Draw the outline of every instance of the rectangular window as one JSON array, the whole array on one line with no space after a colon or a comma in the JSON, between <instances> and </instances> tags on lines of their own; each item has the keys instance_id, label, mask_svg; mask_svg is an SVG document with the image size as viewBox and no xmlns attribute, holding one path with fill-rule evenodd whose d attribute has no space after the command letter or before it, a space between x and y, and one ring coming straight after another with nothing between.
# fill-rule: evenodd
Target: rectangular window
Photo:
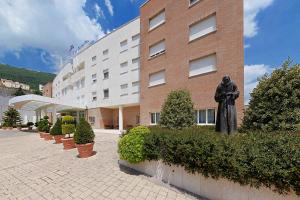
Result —
<instances>
[{"instance_id":1,"label":"rectangular window","mask_svg":"<svg viewBox=\"0 0 300 200\"><path fill-rule=\"evenodd\" d=\"M132 36L132 41L135 42L139 42L140 38L140 34L135 34L137 35Z\"/></svg>"},{"instance_id":2,"label":"rectangular window","mask_svg":"<svg viewBox=\"0 0 300 200\"><path fill-rule=\"evenodd\" d=\"M93 103L95 101L97 101L97 92L92 92L92 99Z\"/></svg>"},{"instance_id":3,"label":"rectangular window","mask_svg":"<svg viewBox=\"0 0 300 200\"><path fill-rule=\"evenodd\" d=\"M198 75L207 73L212 72L217 70L216 63L216 54L212 54L214 55L207 56L203 58L198 59L190 61L189 66L189 77L195 76Z\"/></svg>"},{"instance_id":4,"label":"rectangular window","mask_svg":"<svg viewBox=\"0 0 300 200\"><path fill-rule=\"evenodd\" d=\"M109 89L104 89L103 91L104 99L110 98L109 97Z\"/></svg>"},{"instance_id":5,"label":"rectangular window","mask_svg":"<svg viewBox=\"0 0 300 200\"><path fill-rule=\"evenodd\" d=\"M121 95L119 96L127 96L128 94L128 84L124 84L120 86L121 88Z\"/></svg>"},{"instance_id":6,"label":"rectangular window","mask_svg":"<svg viewBox=\"0 0 300 200\"><path fill-rule=\"evenodd\" d=\"M196 123L200 125L214 125L216 120L215 117L216 117L215 114L215 109L201 109L203 110L199 110L195 111L195 113Z\"/></svg>"},{"instance_id":7,"label":"rectangular window","mask_svg":"<svg viewBox=\"0 0 300 200\"><path fill-rule=\"evenodd\" d=\"M140 82L138 81L134 82L132 82L132 93L134 94L138 94L140 91Z\"/></svg>"},{"instance_id":8,"label":"rectangular window","mask_svg":"<svg viewBox=\"0 0 300 200\"><path fill-rule=\"evenodd\" d=\"M120 48L121 46L120 52L123 52L127 50L129 48L127 46L128 42L129 41L125 40L120 43Z\"/></svg>"},{"instance_id":9,"label":"rectangular window","mask_svg":"<svg viewBox=\"0 0 300 200\"><path fill-rule=\"evenodd\" d=\"M152 30L156 28L164 23L165 23L165 10L162 11L155 16L150 19L149 22L149 30Z\"/></svg>"},{"instance_id":10,"label":"rectangular window","mask_svg":"<svg viewBox=\"0 0 300 200\"><path fill-rule=\"evenodd\" d=\"M140 58L134 58L136 59L132 59L132 69L130 70L134 71L139 69L140 67Z\"/></svg>"},{"instance_id":11,"label":"rectangular window","mask_svg":"<svg viewBox=\"0 0 300 200\"><path fill-rule=\"evenodd\" d=\"M159 123L160 119L160 113L156 112L158 113L150 113L151 119L151 125L157 125Z\"/></svg>"},{"instance_id":12,"label":"rectangular window","mask_svg":"<svg viewBox=\"0 0 300 200\"><path fill-rule=\"evenodd\" d=\"M80 82L81 88L84 88L85 86L85 78L82 78Z\"/></svg>"},{"instance_id":13,"label":"rectangular window","mask_svg":"<svg viewBox=\"0 0 300 200\"><path fill-rule=\"evenodd\" d=\"M120 73L121 75L127 73L128 73L128 62L127 61L120 64Z\"/></svg>"},{"instance_id":14,"label":"rectangular window","mask_svg":"<svg viewBox=\"0 0 300 200\"><path fill-rule=\"evenodd\" d=\"M159 55L164 53L165 51L165 40L163 40L149 47L149 57L151 58Z\"/></svg>"},{"instance_id":15,"label":"rectangular window","mask_svg":"<svg viewBox=\"0 0 300 200\"><path fill-rule=\"evenodd\" d=\"M93 125L95 122L96 121L94 116L89 116L89 123Z\"/></svg>"},{"instance_id":16,"label":"rectangular window","mask_svg":"<svg viewBox=\"0 0 300 200\"><path fill-rule=\"evenodd\" d=\"M201 37L210 33L216 31L217 27L216 26L216 15L214 15L210 17L194 24L190 25L189 30L189 41L191 41Z\"/></svg>"},{"instance_id":17,"label":"rectangular window","mask_svg":"<svg viewBox=\"0 0 300 200\"><path fill-rule=\"evenodd\" d=\"M94 56L92 58L93 63L95 60L96 62L96 58L98 57Z\"/></svg>"},{"instance_id":18,"label":"rectangular window","mask_svg":"<svg viewBox=\"0 0 300 200\"><path fill-rule=\"evenodd\" d=\"M109 78L109 70L107 69L105 70L103 70L103 76L104 78L103 77L104 80Z\"/></svg>"},{"instance_id":19,"label":"rectangular window","mask_svg":"<svg viewBox=\"0 0 300 200\"><path fill-rule=\"evenodd\" d=\"M107 49L103 51L103 55L106 56L108 56L109 52L109 50Z\"/></svg>"},{"instance_id":20,"label":"rectangular window","mask_svg":"<svg viewBox=\"0 0 300 200\"><path fill-rule=\"evenodd\" d=\"M157 72L149 75L149 87L150 87L163 84L166 82L165 79L165 71L159 71L161 72Z\"/></svg>"}]
</instances>

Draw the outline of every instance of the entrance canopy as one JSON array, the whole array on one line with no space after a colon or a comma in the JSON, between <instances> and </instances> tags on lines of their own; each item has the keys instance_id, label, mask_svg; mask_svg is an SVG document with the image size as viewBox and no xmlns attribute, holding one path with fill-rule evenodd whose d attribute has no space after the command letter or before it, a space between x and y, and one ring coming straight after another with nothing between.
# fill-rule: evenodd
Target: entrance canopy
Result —
<instances>
[{"instance_id":1,"label":"entrance canopy","mask_svg":"<svg viewBox=\"0 0 300 200\"><path fill-rule=\"evenodd\" d=\"M70 103L63 103L61 102L57 99L47 97L36 95L25 95L21 96L15 97L9 100L9 105L12 106L17 109L30 110L35 111L47 108L48 107L55 107L56 112L70 110L74 110L78 111L87 109L84 106L76 104Z\"/></svg>"}]
</instances>

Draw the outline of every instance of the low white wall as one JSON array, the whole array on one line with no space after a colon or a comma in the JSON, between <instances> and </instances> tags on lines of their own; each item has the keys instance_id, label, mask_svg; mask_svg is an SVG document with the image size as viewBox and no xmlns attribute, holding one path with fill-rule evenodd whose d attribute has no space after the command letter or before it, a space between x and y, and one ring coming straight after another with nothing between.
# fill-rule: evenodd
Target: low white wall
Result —
<instances>
[{"instance_id":1,"label":"low white wall","mask_svg":"<svg viewBox=\"0 0 300 200\"><path fill-rule=\"evenodd\" d=\"M238 183L236 183L223 179L216 180L211 178L206 178L200 174L191 174L185 171L183 167L169 166L166 165L161 162L153 161L147 161L137 164L130 164L126 161L120 160L119 163L124 166L131 168L142 173L146 174L150 176L158 176L157 178L162 180L172 185L203 197L213 200L299 200L300 198L296 194L292 193L284 196L274 192L268 188L262 187L259 189L253 188L249 186L242 186ZM158 172L164 172L162 173L156 173Z\"/></svg>"}]
</instances>

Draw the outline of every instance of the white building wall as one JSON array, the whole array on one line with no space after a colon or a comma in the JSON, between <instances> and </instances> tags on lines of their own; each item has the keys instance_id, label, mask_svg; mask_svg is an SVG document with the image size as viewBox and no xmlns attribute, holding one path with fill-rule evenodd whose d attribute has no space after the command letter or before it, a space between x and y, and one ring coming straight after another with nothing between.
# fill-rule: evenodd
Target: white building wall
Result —
<instances>
[{"instance_id":1,"label":"white building wall","mask_svg":"<svg viewBox=\"0 0 300 200\"><path fill-rule=\"evenodd\" d=\"M139 45L140 19L138 18L121 27L115 31L107 35L85 50L83 51L73 58L73 64L71 63L66 64L53 81L53 97L58 98L63 102L68 102L79 103L90 108L104 107L111 108L115 108L121 105L135 105L139 104L139 94L136 89L140 71L139 66ZM121 85L123 85L128 83L128 96L121 95ZM85 81L84 87L78 89L76 82L84 78ZM104 81L103 72L105 69L109 69L109 78ZM109 98L104 98L103 89L109 89ZM128 62L127 69L121 69L121 63ZM92 74L97 74L96 78L97 82L93 84ZM95 101L92 100L93 92L96 92L97 100ZM84 62L84 69L77 71L78 67ZM108 55L103 55L103 53L107 48L109 51ZM69 88L63 91L67 91L66 94L62 94L63 88ZM70 76L67 80L62 79L69 74ZM123 45L125 40L127 40L127 45ZM91 59L96 56L96 60Z\"/></svg>"}]
</instances>

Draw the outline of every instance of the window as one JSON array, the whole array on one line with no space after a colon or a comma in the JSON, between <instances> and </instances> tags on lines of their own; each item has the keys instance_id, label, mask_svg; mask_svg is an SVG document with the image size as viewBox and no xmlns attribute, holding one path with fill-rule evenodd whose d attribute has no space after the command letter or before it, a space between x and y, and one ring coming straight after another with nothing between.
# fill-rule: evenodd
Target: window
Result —
<instances>
[{"instance_id":1,"label":"window","mask_svg":"<svg viewBox=\"0 0 300 200\"><path fill-rule=\"evenodd\" d=\"M155 72L157 73L150 74L149 79L149 87L150 87L163 84L165 83L165 71L161 71L159 72Z\"/></svg>"},{"instance_id":2,"label":"window","mask_svg":"<svg viewBox=\"0 0 300 200\"><path fill-rule=\"evenodd\" d=\"M137 35L132 36L132 41L135 42L133 41L138 41L139 43L140 38L140 34L135 34Z\"/></svg>"},{"instance_id":3,"label":"window","mask_svg":"<svg viewBox=\"0 0 300 200\"><path fill-rule=\"evenodd\" d=\"M109 70L107 69L105 70L103 70L103 74L104 80L109 78Z\"/></svg>"},{"instance_id":4,"label":"window","mask_svg":"<svg viewBox=\"0 0 300 200\"><path fill-rule=\"evenodd\" d=\"M132 82L132 94L138 94L140 91L140 82L138 81L134 82Z\"/></svg>"},{"instance_id":5,"label":"window","mask_svg":"<svg viewBox=\"0 0 300 200\"><path fill-rule=\"evenodd\" d=\"M203 58L198 59L191 61L190 60L189 67L189 77L195 76L198 75L207 73L212 72L217 70L216 63L216 54L212 54L214 55L207 56Z\"/></svg>"},{"instance_id":6,"label":"window","mask_svg":"<svg viewBox=\"0 0 300 200\"><path fill-rule=\"evenodd\" d=\"M202 125L214 125L215 123L215 109L201 109L203 110L199 110L195 111L195 119L197 124Z\"/></svg>"},{"instance_id":7,"label":"window","mask_svg":"<svg viewBox=\"0 0 300 200\"><path fill-rule=\"evenodd\" d=\"M189 27L189 41L193 41L194 40L210 33L216 31L216 16L214 15L212 16L194 24Z\"/></svg>"},{"instance_id":8,"label":"window","mask_svg":"<svg viewBox=\"0 0 300 200\"><path fill-rule=\"evenodd\" d=\"M140 58L134 58L136 59L132 59L132 71L138 70L140 67Z\"/></svg>"},{"instance_id":9,"label":"window","mask_svg":"<svg viewBox=\"0 0 300 200\"><path fill-rule=\"evenodd\" d=\"M81 88L84 88L85 86L85 78L82 78L80 81Z\"/></svg>"},{"instance_id":10,"label":"window","mask_svg":"<svg viewBox=\"0 0 300 200\"><path fill-rule=\"evenodd\" d=\"M160 113L156 112L158 113L150 113L151 117L151 125L157 125L159 123L160 119Z\"/></svg>"},{"instance_id":11,"label":"window","mask_svg":"<svg viewBox=\"0 0 300 200\"><path fill-rule=\"evenodd\" d=\"M120 43L121 51L120 49L121 53L127 50L127 47L128 41L126 40L125 40Z\"/></svg>"},{"instance_id":12,"label":"window","mask_svg":"<svg viewBox=\"0 0 300 200\"><path fill-rule=\"evenodd\" d=\"M97 81L97 74L92 74L92 82L94 85Z\"/></svg>"},{"instance_id":13,"label":"window","mask_svg":"<svg viewBox=\"0 0 300 200\"><path fill-rule=\"evenodd\" d=\"M92 92L92 99L93 103L95 101L97 101L97 92Z\"/></svg>"},{"instance_id":14,"label":"window","mask_svg":"<svg viewBox=\"0 0 300 200\"><path fill-rule=\"evenodd\" d=\"M158 14L150 19L149 22L149 30L152 30L158 27L164 23L165 23L165 10L162 11Z\"/></svg>"},{"instance_id":15,"label":"window","mask_svg":"<svg viewBox=\"0 0 300 200\"><path fill-rule=\"evenodd\" d=\"M109 98L109 89L105 89L103 90L104 98L105 99Z\"/></svg>"},{"instance_id":16,"label":"window","mask_svg":"<svg viewBox=\"0 0 300 200\"><path fill-rule=\"evenodd\" d=\"M94 116L89 116L89 123L93 125L95 122L96 121Z\"/></svg>"},{"instance_id":17,"label":"window","mask_svg":"<svg viewBox=\"0 0 300 200\"><path fill-rule=\"evenodd\" d=\"M194 5L196 3L200 1L198 0L189 0L190 6Z\"/></svg>"},{"instance_id":18,"label":"window","mask_svg":"<svg viewBox=\"0 0 300 200\"><path fill-rule=\"evenodd\" d=\"M127 96L128 94L128 84L124 84L120 86L121 88L121 95L119 96Z\"/></svg>"},{"instance_id":19,"label":"window","mask_svg":"<svg viewBox=\"0 0 300 200\"><path fill-rule=\"evenodd\" d=\"M107 49L103 51L103 55L106 56L108 56L109 52L109 50Z\"/></svg>"},{"instance_id":20,"label":"window","mask_svg":"<svg viewBox=\"0 0 300 200\"><path fill-rule=\"evenodd\" d=\"M151 46L150 45L149 52L149 56L150 58L155 57L159 55L164 53L165 51L165 40L163 40L159 42Z\"/></svg>"},{"instance_id":21,"label":"window","mask_svg":"<svg viewBox=\"0 0 300 200\"><path fill-rule=\"evenodd\" d=\"M96 58L98 57L94 56L92 58L93 63L95 60L96 62Z\"/></svg>"},{"instance_id":22,"label":"window","mask_svg":"<svg viewBox=\"0 0 300 200\"><path fill-rule=\"evenodd\" d=\"M120 73L121 75L127 73L128 71L128 62L127 61L122 63L121 62L120 66L121 70L120 68Z\"/></svg>"}]
</instances>

